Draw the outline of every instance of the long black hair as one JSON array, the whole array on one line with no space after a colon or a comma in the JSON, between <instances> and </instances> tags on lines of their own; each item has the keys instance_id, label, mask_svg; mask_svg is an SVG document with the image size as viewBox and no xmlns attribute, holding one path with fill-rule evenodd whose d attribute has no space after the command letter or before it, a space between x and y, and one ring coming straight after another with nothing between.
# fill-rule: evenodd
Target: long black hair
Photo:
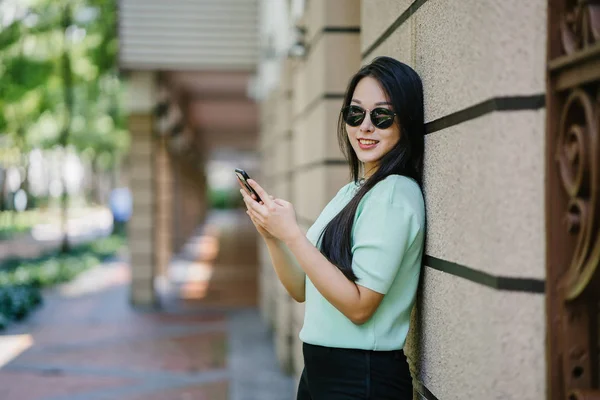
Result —
<instances>
[{"instance_id":1,"label":"long black hair","mask_svg":"<svg viewBox=\"0 0 600 400\"><path fill-rule=\"evenodd\" d=\"M348 204L330 221L321 234L320 243L320 251L326 258L340 269L349 280L356 282L357 278L352 269L352 230L354 219L359 203L369 190L390 175L402 175L413 178L421 187L425 131L422 81L416 72L406 64L389 57L377 57L371 63L364 66L350 79L344 98L343 107L350 105L356 87L360 80L370 76L379 82L397 116L394 122L400 125L400 141L379 161L378 168L360 188ZM359 184L360 162L348 138L345 122L340 112L338 123L338 140L340 147L348 161L354 183Z\"/></svg>"}]
</instances>

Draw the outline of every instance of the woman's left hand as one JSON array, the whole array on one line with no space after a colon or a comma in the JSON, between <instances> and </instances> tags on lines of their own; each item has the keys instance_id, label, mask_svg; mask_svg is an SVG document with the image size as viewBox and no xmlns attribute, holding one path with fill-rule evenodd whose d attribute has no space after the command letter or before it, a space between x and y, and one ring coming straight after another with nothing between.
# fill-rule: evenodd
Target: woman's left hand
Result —
<instances>
[{"instance_id":1,"label":"woman's left hand","mask_svg":"<svg viewBox=\"0 0 600 400\"><path fill-rule=\"evenodd\" d=\"M294 239L302 233L297 223L294 209L291 203L281 199L273 199L260 185L251 179L247 182L258 194L263 201L261 205L246 193L242 192L247 207L251 217L274 237L286 243Z\"/></svg>"}]
</instances>

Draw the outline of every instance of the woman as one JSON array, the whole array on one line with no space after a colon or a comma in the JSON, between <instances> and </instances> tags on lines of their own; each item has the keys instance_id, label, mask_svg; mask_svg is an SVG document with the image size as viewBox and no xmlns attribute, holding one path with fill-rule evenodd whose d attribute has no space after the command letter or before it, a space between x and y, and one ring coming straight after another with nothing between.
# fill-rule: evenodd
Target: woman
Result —
<instances>
[{"instance_id":1,"label":"woman","mask_svg":"<svg viewBox=\"0 0 600 400\"><path fill-rule=\"evenodd\" d=\"M250 218L265 241L278 277L291 296L298 302L306 301L304 325L300 333L305 364L299 385L297 399L329 400L346 399L412 399L412 381L403 349L418 285L424 241L425 215L421 184L424 137L423 94L421 80L414 70L402 63L389 57L380 57L361 68L349 82L338 124L338 140L349 162L353 181L343 187L325 208L305 236L297 224L293 207L289 202L271 197L253 180L248 181L263 201L257 202L245 190L241 190Z\"/></svg>"}]
</instances>

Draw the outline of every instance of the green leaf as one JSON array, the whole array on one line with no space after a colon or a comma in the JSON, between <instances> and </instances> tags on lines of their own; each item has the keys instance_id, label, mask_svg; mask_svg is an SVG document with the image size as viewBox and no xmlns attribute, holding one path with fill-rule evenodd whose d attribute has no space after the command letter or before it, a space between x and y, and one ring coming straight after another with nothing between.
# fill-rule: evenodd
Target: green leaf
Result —
<instances>
[{"instance_id":1,"label":"green leaf","mask_svg":"<svg viewBox=\"0 0 600 400\"><path fill-rule=\"evenodd\" d=\"M17 20L12 23L7 27L0 29L0 50L3 50L8 47L12 45L18 41L22 35L22 22Z\"/></svg>"},{"instance_id":2,"label":"green leaf","mask_svg":"<svg viewBox=\"0 0 600 400\"><path fill-rule=\"evenodd\" d=\"M14 102L18 101L28 92L44 84L52 74L54 69L53 64L48 61L44 61L34 60L25 56L22 55L6 60L5 65L4 77L1 83L0 90L5 101L10 102Z\"/></svg>"}]
</instances>

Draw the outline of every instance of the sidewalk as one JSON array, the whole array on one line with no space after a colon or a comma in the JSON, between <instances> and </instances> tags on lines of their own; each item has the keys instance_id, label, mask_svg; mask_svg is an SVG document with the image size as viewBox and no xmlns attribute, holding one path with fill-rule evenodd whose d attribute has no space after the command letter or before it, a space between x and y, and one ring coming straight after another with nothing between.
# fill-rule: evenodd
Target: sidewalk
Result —
<instances>
[{"instance_id":1,"label":"sidewalk","mask_svg":"<svg viewBox=\"0 0 600 400\"><path fill-rule=\"evenodd\" d=\"M44 306L23 324L14 327L0 337L0 367L0 389L0 400L288 400L295 398L293 379L282 374L277 366L272 340L255 307L231 303L221 296L209 298L209 303L187 303L186 307L176 307L174 303L161 312L145 312L132 310L128 301L129 266L124 261L112 261L85 273L75 281L46 294ZM217 293L230 293L226 279L222 277ZM234 289L239 282L229 279ZM226 257L232 253L221 247ZM221 237L222 244L229 242L226 237ZM219 304L219 297L226 303Z\"/></svg>"}]
</instances>

